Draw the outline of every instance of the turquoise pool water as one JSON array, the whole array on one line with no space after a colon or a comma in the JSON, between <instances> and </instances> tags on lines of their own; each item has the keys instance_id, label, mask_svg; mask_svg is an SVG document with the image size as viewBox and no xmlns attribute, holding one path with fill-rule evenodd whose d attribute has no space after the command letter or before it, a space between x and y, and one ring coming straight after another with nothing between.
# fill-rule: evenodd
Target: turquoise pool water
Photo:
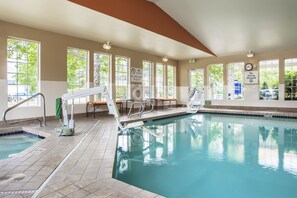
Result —
<instances>
[{"instance_id":1,"label":"turquoise pool water","mask_svg":"<svg viewBox=\"0 0 297 198\"><path fill-rule=\"evenodd\" d=\"M267 198L297 198L297 120L289 120L268 119L259 117L248 117L206 114L195 114L150 122L145 124L155 133L164 136L156 136L151 133L132 128L130 135L119 135L113 175L114 178L169 198L232 198Z\"/></svg>"},{"instance_id":2,"label":"turquoise pool water","mask_svg":"<svg viewBox=\"0 0 297 198\"><path fill-rule=\"evenodd\" d=\"M0 160L3 159L10 157L22 151L31 146L35 143L41 140L43 137L31 134L21 131L13 134L3 135L0 136Z\"/></svg>"}]
</instances>

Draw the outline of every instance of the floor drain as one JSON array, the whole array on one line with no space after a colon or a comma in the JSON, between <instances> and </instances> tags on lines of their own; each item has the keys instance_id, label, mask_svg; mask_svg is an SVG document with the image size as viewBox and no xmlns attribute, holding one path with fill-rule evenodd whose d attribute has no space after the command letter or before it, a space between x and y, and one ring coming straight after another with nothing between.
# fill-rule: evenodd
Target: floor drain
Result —
<instances>
[{"instance_id":1,"label":"floor drain","mask_svg":"<svg viewBox=\"0 0 297 198\"><path fill-rule=\"evenodd\" d=\"M7 175L0 177L0 185L4 185L9 183L14 182L20 181L26 177L27 176L23 173L18 173L14 174Z\"/></svg>"}]
</instances>

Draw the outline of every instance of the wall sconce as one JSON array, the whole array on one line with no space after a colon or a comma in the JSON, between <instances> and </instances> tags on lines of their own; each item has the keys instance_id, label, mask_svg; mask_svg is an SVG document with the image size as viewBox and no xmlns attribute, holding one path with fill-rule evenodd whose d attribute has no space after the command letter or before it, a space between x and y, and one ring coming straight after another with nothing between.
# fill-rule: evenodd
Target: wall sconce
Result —
<instances>
[{"instance_id":1,"label":"wall sconce","mask_svg":"<svg viewBox=\"0 0 297 198\"><path fill-rule=\"evenodd\" d=\"M249 51L247 54L248 59L249 58L252 58L254 56L253 52Z\"/></svg>"},{"instance_id":2,"label":"wall sconce","mask_svg":"<svg viewBox=\"0 0 297 198\"><path fill-rule=\"evenodd\" d=\"M166 56L161 59L165 62L169 61L168 60L168 57Z\"/></svg>"},{"instance_id":3,"label":"wall sconce","mask_svg":"<svg viewBox=\"0 0 297 198\"><path fill-rule=\"evenodd\" d=\"M103 48L106 50L110 50L111 48L110 42L108 40L107 42L103 44Z\"/></svg>"}]
</instances>

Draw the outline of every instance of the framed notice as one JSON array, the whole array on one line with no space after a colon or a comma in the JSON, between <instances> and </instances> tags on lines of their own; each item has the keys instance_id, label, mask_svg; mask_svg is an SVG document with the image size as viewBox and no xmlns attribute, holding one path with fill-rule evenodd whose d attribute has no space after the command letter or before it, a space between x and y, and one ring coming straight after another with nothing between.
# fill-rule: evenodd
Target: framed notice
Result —
<instances>
[{"instance_id":1,"label":"framed notice","mask_svg":"<svg viewBox=\"0 0 297 198\"><path fill-rule=\"evenodd\" d=\"M259 83L258 72L259 71L247 71L245 72L244 73L244 79L245 85L253 84L257 84Z\"/></svg>"},{"instance_id":2,"label":"framed notice","mask_svg":"<svg viewBox=\"0 0 297 198\"><path fill-rule=\"evenodd\" d=\"M142 69L140 68L131 67L130 73L131 81L131 82L142 83Z\"/></svg>"}]
</instances>

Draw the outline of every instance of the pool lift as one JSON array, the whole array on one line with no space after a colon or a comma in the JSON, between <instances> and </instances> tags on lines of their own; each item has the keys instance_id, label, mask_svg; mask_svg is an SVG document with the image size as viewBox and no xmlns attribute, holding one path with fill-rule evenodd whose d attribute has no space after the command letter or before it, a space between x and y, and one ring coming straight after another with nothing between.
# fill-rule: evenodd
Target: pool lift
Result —
<instances>
[{"instance_id":1,"label":"pool lift","mask_svg":"<svg viewBox=\"0 0 297 198\"><path fill-rule=\"evenodd\" d=\"M157 134L144 126L144 123L141 121L134 122L124 125L120 122L120 117L119 112L114 101L110 98L108 91L105 86L99 86L92 88L75 92L69 93L64 94L61 98L62 109L63 115L63 125L62 127L58 127L56 128L56 132L60 135L74 135L75 124L74 117L74 99L76 98L87 97L87 96L96 94L101 93L105 98L107 103L108 111L109 109L109 114L113 114L118 126L119 130L118 132L121 133L128 132L130 128L140 127L142 130L151 134L155 136L159 136L161 135ZM72 100L71 106L71 110L70 119L69 121L68 116L67 105L69 100Z\"/></svg>"},{"instance_id":2,"label":"pool lift","mask_svg":"<svg viewBox=\"0 0 297 198\"><path fill-rule=\"evenodd\" d=\"M203 135L203 124L202 122L197 120L198 119L192 118L191 117L185 120L185 126L187 126L186 128L187 132L191 132L190 133L193 138L197 138L198 135Z\"/></svg>"},{"instance_id":3,"label":"pool lift","mask_svg":"<svg viewBox=\"0 0 297 198\"><path fill-rule=\"evenodd\" d=\"M187 113L197 113L198 111L202 106L203 100L203 90L198 91L195 87L190 93L187 100L186 104L187 108Z\"/></svg>"}]
</instances>

